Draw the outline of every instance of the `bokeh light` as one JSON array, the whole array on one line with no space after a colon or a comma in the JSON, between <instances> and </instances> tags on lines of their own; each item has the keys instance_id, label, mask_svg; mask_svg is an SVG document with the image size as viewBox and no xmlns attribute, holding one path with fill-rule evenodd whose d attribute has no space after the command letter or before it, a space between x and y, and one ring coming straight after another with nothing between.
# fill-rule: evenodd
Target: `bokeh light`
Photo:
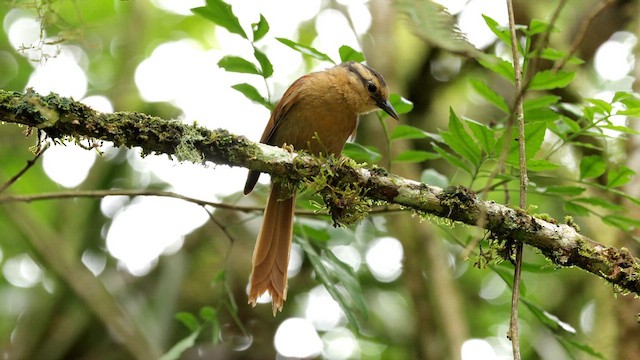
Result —
<instances>
[{"instance_id":1,"label":"bokeh light","mask_svg":"<svg viewBox=\"0 0 640 360\"><path fill-rule=\"evenodd\" d=\"M506 2L502 1L486 0L471 0L466 5L460 14L458 20L458 25L460 29L466 36L469 42L479 49L484 49L493 43L497 39L494 33L487 27L482 15L488 16L498 22L498 24L506 26L508 23L508 17L507 13Z\"/></svg>"},{"instance_id":2,"label":"bokeh light","mask_svg":"<svg viewBox=\"0 0 640 360\"><path fill-rule=\"evenodd\" d=\"M147 274L157 261L158 257L167 251L175 252L182 244L184 237L189 233L209 219L203 208L194 204L171 198L155 197L141 197L135 199L127 206L116 214L110 227L106 239L107 247L110 253L122 262L126 269L134 275L141 276Z\"/></svg>"},{"instance_id":3,"label":"bokeh light","mask_svg":"<svg viewBox=\"0 0 640 360\"><path fill-rule=\"evenodd\" d=\"M50 179L64 187L69 188L74 188L81 184L87 177L95 161L96 155L94 151L90 151L78 145L68 143L63 145L56 145L52 146L44 153L42 162L44 171Z\"/></svg>"},{"instance_id":4,"label":"bokeh light","mask_svg":"<svg viewBox=\"0 0 640 360\"><path fill-rule=\"evenodd\" d=\"M469 339L464 342L461 349L461 360L498 360L499 358L492 346L486 341L482 339Z\"/></svg>"},{"instance_id":5,"label":"bokeh light","mask_svg":"<svg viewBox=\"0 0 640 360\"><path fill-rule=\"evenodd\" d=\"M359 357L359 344L352 332L345 328L338 328L327 332L322 337L324 344L323 356L327 359L336 360L341 360L354 359Z\"/></svg>"},{"instance_id":6,"label":"bokeh light","mask_svg":"<svg viewBox=\"0 0 640 360\"><path fill-rule=\"evenodd\" d=\"M5 279L14 286L24 288L29 288L34 286L41 282L43 274L42 269L26 254L21 254L7 259L2 266L2 271Z\"/></svg>"},{"instance_id":7,"label":"bokeh light","mask_svg":"<svg viewBox=\"0 0 640 360\"><path fill-rule=\"evenodd\" d=\"M402 263L404 256L404 252L401 244L396 238L390 237L382 237L372 241L367 250L365 257L369 269L375 278L382 282L391 282L398 278L402 272Z\"/></svg>"},{"instance_id":8,"label":"bokeh light","mask_svg":"<svg viewBox=\"0 0 640 360\"><path fill-rule=\"evenodd\" d=\"M333 299L326 289L322 285L318 285L309 292L305 312L305 318L311 322L317 331L324 331L331 330L344 321L344 314L338 303Z\"/></svg>"},{"instance_id":9,"label":"bokeh light","mask_svg":"<svg viewBox=\"0 0 640 360\"><path fill-rule=\"evenodd\" d=\"M599 47L594 57L594 68L598 75L605 80L612 81L616 81L621 79L628 75L632 70L635 63L635 57L632 52L637 42L637 38L634 34L627 32L617 32L607 41Z\"/></svg>"},{"instance_id":10,"label":"bokeh light","mask_svg":"<svg viewBox=\"0 0 640 360\"><path fill-rule=\"evenodd\" d=\"M277 329L274 340L274 344L277 351L280 355L291 358L312 358L318 355L322 352L323 345L319 336L310 321L300 318L290 318L283 321Z\"/></svg>"}]
</instances>

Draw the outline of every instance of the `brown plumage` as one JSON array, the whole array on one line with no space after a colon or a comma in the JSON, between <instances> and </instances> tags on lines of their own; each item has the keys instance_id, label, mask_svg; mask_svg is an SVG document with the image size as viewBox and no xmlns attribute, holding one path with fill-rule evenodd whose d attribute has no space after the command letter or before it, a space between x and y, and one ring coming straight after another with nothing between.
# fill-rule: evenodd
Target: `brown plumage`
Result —
<instances>
[{"instance_id":1,"label":"brown plumage","mask_svg":"<svg viewBox=\"0 0 640 360\"><path fill-rule=\"evenodd\" d=\"M291 145L295 150L306 150L314 154L339 155L347 139L354 133L359 115L380 108L396 119L399 118L388 100L388 90L385 82L379 73L367 66L356 62L347 62L326 70L309 74L301 77L290 86L274 109L260 141L275 146ZM267 291L271 294L274 316L277 310L281 310L287 295L287 270L292 239L293 215L295 200L295 187L285 183L275 176L272 180L271 190L264 214L263 224L258 236L253 255L253 267L250 280L249 303L255 306L257 297ZM255 186L260 173L252 170L248 175L244 193L249 194Z\"/></svg>"}]
</instances>

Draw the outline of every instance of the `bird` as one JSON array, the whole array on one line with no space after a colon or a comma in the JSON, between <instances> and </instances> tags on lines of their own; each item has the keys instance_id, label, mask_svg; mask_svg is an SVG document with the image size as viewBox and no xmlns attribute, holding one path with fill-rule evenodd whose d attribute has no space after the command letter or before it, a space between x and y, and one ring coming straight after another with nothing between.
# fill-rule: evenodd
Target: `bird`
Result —
<instances>
[{"instance_id":1,"label":"bird","mask_svg":"<svg viewBox=\"0 0 640 360\"><path fill-rule=\"evenodd\" d=\"M323 71L313 72L301 77L291 84L273 110L259 142L269 145L304 150L314 155L339 156L346 142L355 131L359 115L381 109L395 119L399 119L395 110L389 101L389 90L384 79L376 70L362 63L351 61L345 62ZM265 209L261 228L258 235L253 254L248 299L249 304L255 306L258 297L266 292L270 293L274 317L282 308L287 296L287 272L293 233L293 216L297 186L291 186L291 182L278 177L272 177L270 192ZM259 171L249 170L243 194L248 195L254 188L260 175Z\"/></svg>"}]
</instances>

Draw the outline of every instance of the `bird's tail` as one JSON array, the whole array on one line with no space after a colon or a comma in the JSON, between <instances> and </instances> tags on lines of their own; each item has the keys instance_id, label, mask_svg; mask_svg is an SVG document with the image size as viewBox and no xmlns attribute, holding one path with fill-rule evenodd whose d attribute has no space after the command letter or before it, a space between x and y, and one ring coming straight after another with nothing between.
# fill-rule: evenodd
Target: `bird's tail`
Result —
<instances>
[{"instance_id":1,"label":"bird's tail","mask_svg":"<svg viewBox=\"0 0 640 360\"><path fill-rule=\"evenodd\" d=\"M255 306L257 298L266 291L271 294L274 317L277 310L281 311L287 295L287 272L292 238L294 205L295 201L295 192L292 194L284 189L285 185L279 181L273 181L267 205L264 214L263 224L258 236L253 254L252 265L252 271L250 279L249 303Z\"/></svg>"}]
</instances>

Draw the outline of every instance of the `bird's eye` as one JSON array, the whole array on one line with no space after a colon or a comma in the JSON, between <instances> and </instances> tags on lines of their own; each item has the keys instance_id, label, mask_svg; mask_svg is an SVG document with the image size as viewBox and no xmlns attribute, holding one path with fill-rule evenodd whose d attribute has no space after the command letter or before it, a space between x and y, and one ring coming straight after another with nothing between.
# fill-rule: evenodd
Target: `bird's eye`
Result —
<instances>
[{"instance_id":1,"label":"bird's eye","mask_svg":"<svg viewBox=\"0 0 640 360\"><path fill-rule=\"evenodd\" d=\"M368 83L367 87L368 91L372 93L376 92L377 88L373 83Z\"/></svg>"}]
</instances>

